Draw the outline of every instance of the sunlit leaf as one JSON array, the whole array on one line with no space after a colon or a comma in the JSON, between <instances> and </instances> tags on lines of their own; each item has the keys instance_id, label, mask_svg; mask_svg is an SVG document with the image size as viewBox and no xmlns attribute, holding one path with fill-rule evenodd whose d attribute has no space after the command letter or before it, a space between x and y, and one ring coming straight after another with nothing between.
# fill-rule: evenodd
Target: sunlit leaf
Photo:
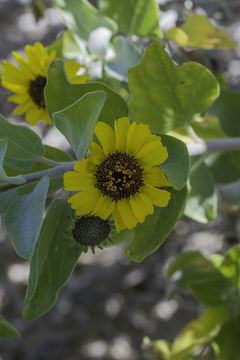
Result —
<instances>
[{"instance_id":1,"label":"sunlit leaf","mask_svg":"<svg viewBox=\"0 0 240 360\"><path fill-rule=\"evenodd\" d=\"M39 234L43 218L47 193L49 185L49 180L47 177L43 177L36 186L32 192L26 195L19 196L9 207L6 213L5 218L5 225L12 243L18 255L24 258L30 260L34 246Z\"/></svg>"},{"instance_id":2,"label":"sunlit leaf","mask_svg":"<svg viewBox=\"0 0 240 360\"><path fill-rule=\"evenodd\" d=\"M55 303L59 292L69 278L75 266L81 251L78 244L71 235L71 208L64 199L55 199L51 204L44 220L39 239L35 247L33 255L30 262L30 273L23 315L24 321L31 321L48 311Z\"/></svg>"},{"instance_id":3,"label":"sunlit leaf","mask_svg":"<svg viewBox=\"0 0 240 360\"><path fill-rule=\"evenodd\" d=\"M74 38L71 31L70 30L66 30L56 41L52 43L47 47L48 51L49 52L53 50L57 51L56 52L56 57L67 59L75 59L81 55L82 55L82 52L77 42Z\"/></svg>"},{"instance_id":4,"label":"sunlit leaf","mask_svg":"<svg viewBox=\"0 0 240 360\"><path fill-rule=\"evenodd\" d=\"M218 117L207 112L201 117L195 118L191 125L196 134L201 138L205 140L207 140L222 139L227 137L226 133L222 129L220 121Z\"/></svg>"},{"instance_id":5,"label":"sunlit leaf","mask_svg":"<svg viewBox=\"0 0 240 360\"><path fill-rule=\"evenodd\" d=\"M164 133L174 129L188 125L194 118L198 114L210 106L213 101L219 96L219 86L217 81L210 71L200 64L193 62L189 62L179 66L174 65L165 51L162 44L159 40L155 40L145 51L142 59L139 64L129 70L128 74L131 97L130 104L130 114L133 120L137 122L147 123L153 131Z\"/></svg>"},{"instance_id":6,"label":"sunlit leaf","mask_svg":"<svg viewBox=\"0 0 240 360\"><path fill-rule=\"evenodd\" d=\"M119 1L113 0L100 0L100 10L103 14L108 16L114 20L118 25L120 31L125 32L130 35L134 34L138 35L142 37L148 36L149 37L156 35L160 36L161 34L159 26L158 7L156 0L123 0Z\"/></svg>"},{"instance_id":7,"label":"sunlit leaf","mask_svg":"<svg viewBox=\"0 0 240 360\"><path fill-rule=\"evenodd\" d=\"M156 207L154 211L153 215L149 215L144 222L137 225L135 229L135 233L133 239L128 246L125 251L125 253L128 258L137 262L141 262L145 257L156 251L159 247L164 241L171 231L181 215L184 208L187 192L186 187L179 191L169 188L168 189L171 193L171 199L167 207L159 208L161 207Z\"/></svg>"},{"instance_id":8,"label":"sunlit leaf","mask_svg":"<svg viewBox=\"0 0 240 360\"><path fill-rule=\"evenodd\" d=\"M19 338L20 336L19 332L4 318L0 315L0 338Z\"/></svg>"},{"instance_id":9,"label":"sunlit leaf","mask_svg":"<svg viewBox=\"0 0 240 360\"><path fill-rule=\"evenodd\" d=\"M94 128L102 109L107 96L105 92L101 91L94 91L86 94L69 107L59 112L53 114L53 120L56 126L67 139L71 145L76 155L78 160L82 160L86 153L88 149L90 141L92 140Z\"/></svg>"},{"instance_id":10,"label":"sunlit leaf","mask_svg":"<svg viewBox=\"0 0 240 360\"><path fill-rule=\"evenodd\" d=\"M180 27L176 27L169 29L166 33L166 35L169 40L173 40L181 45L192 48L214 49L229 48L235 49L236 45L223 31L218 29L214 26L211 23L207 17L194 13L192 13L188 18L186 22Z\"/></svg>"},{"instance_id":11,"label":"sunlit leaf","mask_svg":"<svg viewBox=\"0 0 240 360\"><path fill-rule=\"evenodd\" d=\"M172 344L170 360L185 360L187 356L192 354L203 345L210 342L218 333L220 331L222 323L227 319L229 312L229 306L224 304L224 305L215 306L206 308L204 314L200 317L188 323L183 329Z\"/></svg>"}]
</instances>

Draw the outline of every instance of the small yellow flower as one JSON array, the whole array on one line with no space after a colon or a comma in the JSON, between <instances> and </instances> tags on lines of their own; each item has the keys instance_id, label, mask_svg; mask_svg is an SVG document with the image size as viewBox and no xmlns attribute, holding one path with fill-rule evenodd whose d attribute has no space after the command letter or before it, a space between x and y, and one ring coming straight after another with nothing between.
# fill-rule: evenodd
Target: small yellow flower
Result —
<instances>
[{"instance_id":1,"label":"small yellow flower","mask_svg":"<svg viewBox=\"0 0 240 360\"><path fill-rule=\"evenodd\" d=\"M72 207L79 216L87 214L97 216L105 220L112 214L118 231L126 228L130 229L136 226L138 222L143 222L146 216L154 212L153 204L162 208L167 206L171 196L170 192L159 188L164 187L171 186L163 171L158 165L162 164L168 157L167 149L162 145L160 136L151 134L148 126L143 124L130 123L128 119L126 117L116 120L114 130L108 125L102 122L97 123L95 129L95 133L101 145L91 141L90 150L90 156L85 159L76 162L74 166L74 171L70 171L64 174L64 186L67 191L79 191L68 200Z\"/></svg>"},{"instance_id":2,"label":"small yellow flower","mask_svg":"<svg viewBox=\"0 0 240 360\"><path fill-rule=\"evenodd\" d=\"M49 54L42 44L37 42L32 46L29 45L25 46L26 59L13 50L12 54L18 65L17 67L10 62L4 59L0 70L1 80L1 85L15 94L9 97L8 101L16 103L18 105L12 114L19 115L26 114L26 120L30 125L34 126L41 120L47 124L52 123L46 110L44 96L44 89L47 79L47 70L49 65L56 56L56 53L53 49ZM78 83L85 82L89 76L88 74L78 76L76 75L81 65L73 61L66 64L66 72L69 78L72 83Z\"/></svg>"}]
</instances>

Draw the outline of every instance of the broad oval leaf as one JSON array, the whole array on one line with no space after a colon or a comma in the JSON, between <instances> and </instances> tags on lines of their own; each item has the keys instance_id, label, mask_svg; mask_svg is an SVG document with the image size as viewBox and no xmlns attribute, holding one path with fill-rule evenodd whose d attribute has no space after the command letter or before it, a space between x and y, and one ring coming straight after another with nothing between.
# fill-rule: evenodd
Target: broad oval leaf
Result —
<instances>
[{"instance_id":1,"label":"broad oval leaf","mask_svg":"<svg viewBox=\"0 0 240 360\"><path fill-rule=\"evenodd\" d=\"M103 14L108 16L114 20L118 25L120 31L125 32L130 35L135 34L142 37L153 37L154 35L161 36L159 25L158 8L157 2L154 0L123 0L119 1L113 0L100 0L100 10Z\"/></svg>"},{"instance_id":2,"label":"broad oval leaf","mask_svg":"<svg viewBox=\"0 0 240 360\"><path fill-rule=\"evenodd\" d=\"M44 220L40 235L30 262L30 273L23 314L24 321L30 321L39 317L49 310L55 303L59 292L69 278L76 264L81 252L79 244L74 239L71 235L71 209L65 199L55 199L51 204Z\"/></svg>"},{"instance_id":3,"label":"broad oval leaf","mask_svg":"<svg viewBox=\"0 0 240 360\"><path fill-rule=\"evenodd\" d=\"M230 48L235 49L236 45L228 36L227 34L213 26L207 17L192 12L189 16L186 22L180 27L175 27L170 29L166 32L166 36L169 40L173 40L181 45L191 48L216 49L226 48Z\"/></svg>"},{"instance_id":4,"label":"broad oval leaf","mask_svg":"<svg viewBox=\"0 0 240 360\"><path fill-rule=\"evenodd\" d=\"M240 340L239 342L240 334L240 316L238 313L237 315L232 317L227 321L224 323L218 335L215 339L215 342L218 346L218 359L221 360L227 360L234 359L238 360L240 352Z\"/></svg>"},{"instance_id":5,"label":"broad oval leaf","mask_svg":"<svg viewBox=\"0 0 240 360\"><path fill-rule=\"evenodd\" d=\"M207 307L203 315L200 317L188 323L179 334L175 340L172 345L171 352L170 360L185 360L198 349L205 344L210 342L218 333L220 329L222 324L227 318L229 314L229 308L228 304L227 304L217 306Z\"/></svg>"},{"instance_id":6,"label":"broad oval leaf","mask_svg":"<svg viewBox=\"0 0 240 360\"><path fill-rule=\"evenodd\" d=\"M57 7L60 12L67 27L82 40L87 41L90 34L93 30L99 27L105 27L110 29L114 34L117 30L117 24L112 20L103 15L93 6L86 0L53 0L54 5Z\"/></svg>"},{"instance_id":7,"label":"broad oval leaf","mask_svg":"<svg viewBox=\"0 0 240 360\"><path fill-rule=\"evenodd\" d=\"M8 146L5 158L5 164L12 168L21 170L30 168L39 158L43 154L44 150L40 137L34 132L29 128L25 126L17 125L12 124L5 119L1 114L0 117L0 139L8 139Z\"/></svg>"},{"instance_id":8,"label":"broad oval leaf","mask_svg":"<svg viewBox=\"0 0 240 360\"><path fill-rule=\"evenodd\" d=\"M20 336L19 332L3 317L0 314L0 338L19 338Z\"/></svg>"},{"instance_id":9,"label":"broad oval leaf","mask_svg":"<svg viewBox=\"0 0 240 360\"><path fill-rule=\"evenodd\" d=\"M31 193L26 195L19 196L9 207L6 213L5 218L5 225L11 241L18 255L25 259L30 260L34 246L39 234L42 222L45 205L46 198L49 185L49 180L46 176L39 181L39 182Z\"/></svg>"},{"instance_id":10,"label":"broad oval leaf","mask_svg":"<svg viewBox=\"0 0 240 360\"><path fill-rule=\"evenodd\" d=\"M89 144L93 136L94 128L104 104L107 95L102 91L95 91L87 93L83 96L72 105L65 109L59 112L53 114L53 120L56 126L60 132L64 135L71 145L76 155L78 160L82 160L88 150Z\"/></svg>"},{"instance_id":11,"label":"broad oval leaf","mask_svg":"<svg viewBox=\"0 0 240 360\"><path fill-rule=\"evenodd\" d=\"M166 161L160 166L164 171L173 187L178 190L182 189L186 183L188 178L190 166L190 160L188 152L187 147L183 142L179 140L174 137L166 135L161 135L163 145L166 146L168 153L168 157Z\"/></svg>"},{"instance_id":12,"label":"broad oval leaf","mask_svg":"<svg viewBox=\"0 0 240 360\"><path fill-rule=\"evenodd\" d=\"M156 207L153 214L148 216L145 220L144 223L140 223L136 226L133 239L128 246L125 251L126 256L130 259L137 262L141 262L144 258L148 256L158 249L172 230L179 218L182 214L185 204L186 197L187 193L186 187L179 191L168 188L168 191L171 191L171 199L167 207L159 208L161 207Z\"/></svg>"},{"instance_id":13,"label":"broad oval leaf","mask_svg":"<svg viewBox=\"0 0 240 360\"><path fill-rule=\"evenodd\" d=\"M196 169L191 173L189 178L190 190L187 200L185 211L184 210L185 215L196 221L203 223L207 223L211 221L217 217L217 196L216 192L214 179L211 172L207 166L203 163Z\"/></svg>"},{"instance_id":14,"label":"broad oval leaf","mask_svg":"<svg viewBox=\"0 0 240 360\"><path fill-rule=\"evenodd\" d=\"M189 62L179 66L174 65L165 51L163 46L159 40L155 40L146 50L140 63L128 71L129 84L131 96L130 105L130 115L134 121L148 124L153 131L165 133L176 128L188 125L196 115L208 108L211 104L219 95L219 86L217 80L209 70L200 64L193 62Z\"/></svg>"},{"instance_id":15,"label":"broad oval leaf","mask_svg":"<svg viewBox=\"0 0 240 360\"><path fill-rule=\"evenodd\" d=\"M209 111L213 114L217 115L220 120L222 128L227 135L234 137L240 137L240 123L239 119L240 107L240 92L234 91L228 88L224 81L220 77L221 91L219 98L213 103L214 104L210 107Z\"/></svg>"},{"instance_id":16,"label":"broad oval leaf","mask_svg":"<svg viewBox=\"0 0 240 360\"><path fill-rule=\"evenodd\" d=\"M99 91L103 91L108 95L99 117L99 121L104 121L113 126L115 120L128 115L128 108L126 103L121 96L102 83L96 82L91 82L80 84L71 84L68 80L64 68L64 63L59 59L55 59L50 66L48 70L48 80L45 89L45 99L48 112L51 117L53 113L64 109L71 105L88 92Z\"/></svg>"},{"instance_id":17,"label":"broad oval leaf","mask_svg":"<svg viewBox=\"0 0 240 360\"><path fill-rule=\"evenodd\" d=\"M20 176L7 176L5 171L3 167L4 160L7 148L8 142L8 141L4 139L0 139L0 185L5 184L14 184L16 185L24 183L26 181L24 177L25 176L18 175Z\"/></svg>"}]
</instances>

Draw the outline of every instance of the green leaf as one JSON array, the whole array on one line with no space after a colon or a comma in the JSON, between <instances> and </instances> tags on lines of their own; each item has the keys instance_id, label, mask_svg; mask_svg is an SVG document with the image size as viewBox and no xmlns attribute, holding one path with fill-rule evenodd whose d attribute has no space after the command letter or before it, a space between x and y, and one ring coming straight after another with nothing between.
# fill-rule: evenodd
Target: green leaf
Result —
<instances>
[{"instance_id":1,"label":"green leaf","mask_svg":"<svg viewBox=\"0 0 240 360\"><path fill-rule=\"evenodd\" d=\"M122 36L115 36L112 42L113 49L115 53L114 58L110 61L106 62L105 67L106 72L113 77L121 81L127 81L127 73L129 68L134 66L140 61L141 57L139 50L136 47L129 39Z\"/></svg>"},{"instance_id":2,"label":"green leaf","mask_svg":"<svg viewBox=\"0 0 240 360\"><path fill-rule=\"evenodd\" d=\"M5 164L12 168L21 170L30 168L39 158L44 151L43 145L39 136L29 128L25 126L16 125L12 124L5 119L1 114L0 117L0 138L8 140L8 146L5 158Z\"/></svg>"},{"instance_id":3,"label":"green leaf","mask_svg":"<svg viewBox=\"0 0 240 360\"><path fill-rule=\"evenodd\" d=\"M99 27L105 27L109 29L114 33L117 31L117 27L116 23L112 20L104 16L94 7L86 0L53 0L54 5L58 8L62 16L66 26L82 40L87 41L90 34L93 30Z\"/></svg>"},{"instance_id":4,"label":"green leaf","mask_svg":"<svg viewBox=\"0 0 240 360\"><path fill-rule=\"evenodd\" d=\"M107 94L107 98L99 117L99 121L107 122L108 124L113 125L115 120L128 115L128 108L123 98L116 93L107 86L99 82L91 82L80 84L71 84L68 80L64 69L64 65L62 61L56 58L51 64L48 70L48 80L45 89L45 97L47 109L51 117L53 113L64 109L71 105L84 95L90 92L101 90Z\"/></svg>"},{"instance_id":5,"label":"green leaf","mask_svg":"<svg viewBox=\"0 0 240 360\"><path fill-rule=\"evenodd\" d=\"M222 323L227 319L229 311L229 306L224 304L225 305L221 305L207 308L202 316L188 323L183 329L172 344L171 355L170 360L186 360L187 356L193 354L194 352L205 344L210 342L218 333L221 328Z\"/></svg>"},{"instance_id":6,"label":"green leaf","mask_svg":"<svg viewBox=\"0 0 240 360\"><path fill-rule=\"evenodd\" d=\"M66 30L56 41L50 44L47 48L47 49L49 53L53 50L57 51L56 52L56 57L67 59L69 60L72 59L74 60L82 54L82 52L77 42L74 38L72 33L70 30Z\"/></svg>"},{"instance_id":7,"label":"green leaf","mask_svg":"<svg viewBox=\"0 0 240 360\"><path fill-rule=\"evenodd\" d=\"M34 189L38 182L39 181L35 181L18 187L7 190L3 189L0 189L0 213L5 213L11 204L15 201L18 196L20 196L31 193ZM60 188L63 187L63 181L62 176L57 176L59 177L54 177L50 179L50 183L47 195L48 197Z\"/></svg>"},{"instance_id":8,"label":"green leaf","mask_svg":"<svg viewBox=\"0 0 240 360\"><path fill-rule=\"evenodd\" d=\"M220 121L218 117L207 112L201 117L197 118L193 121L191 125L196 134L203 139L206 140L223 139L227 137L225 133L222 129Z\"/></svg>"},{"instance_id":9,"label":"green leaf","mask_svg":"<svg viewBox=\"0 0 240 360\"><path fill-rule=\"evenodd\" d=\"M240 151L231 151L227 152L219 152L209 155L205 161L212 173L215 181L218 184L226 184L234 182L239 180L240 176Z\"/></svg>"},{"instance_id":10,"label":"green leaf","mask_svg":"<svg viewBox=\"0 0 240 360\"><path fill-rule=\"evenodd\" d=\"M0 315L0 338L19 338L20 336L19 332L4 318Z\"/></svg>"},{"instance_id":11,"label":"green leaf","mask_svg":"<svg viewBox=\"0 0 240 360\"><path fill-rule=\"evenodd\" d=\"M35 247L33 255L30 262L30 271L29 280L23 314L24 321L30 321L39 317L50 309L56 301L59 292L69 278L75 266L81 252L80 247L71 235L71 215L72 211L70 207L64 199L55 199L51 204L44 220L39 239Z\"/></svg>"},{"instance_id":12,"label":"green leaf","mask_svg":"<svg viewBox=\"0 0 240 360\"><path fill-rule=\"evenodd\" d=\"M158 249L172 230L181 215L184 208L187 192L186 187L179 191L169 188L168 189L171 193L171 199L167 207L159 208L161 207L156 207L153 214L148 216L144 222L137 225L135 229L135 233L133 239L126 249L125 252L126 256L133 261L140 262L146 257Z\"/></svg>"},{"instance_id":13,"label":"green leaf","mask_svg":"<svg viewBox=\"0 0 240 360\"><path fill-rule=\"evenodd\" d=\"M173 187L178 190L182 189L186 183L188 178L190 166L190 160L187 148L185 144L181 141L173 137L166 135L161 135L163 145L167 147L168 154L168 158L161 166L168 178Z\"/></svg>"},{"instance_id":14,"label":"green leaf","mask_svg":"<svg viewBox=\"0 0 240 360\"><path fill-rule=\"evenodd\" d=\"M214 341L218 346L218 359L221 360L228 360L232 359L237 360L239 359L240 349L240 340L239 342L240 334L240 315L238 314L239 315L233 317L224 323L222 327L220 332Z\"/></svg>"},{"instance_id":15,"label":"green leaf","mask_svg":"<svg viewBox=\"0 0 240 360\"><path fill-rule=\"evenodd\" d=\"M53 114L53 120L55 124L58 129L67 139L71 145L75 153L78 160L82 160L86 153L89 146L90 141L92 140L94 128L106 99L106 94L102 91L94 91L84 95L71 106L59 112Z\"/></svg>"},{"instance_id":16,"label":"green leaf","mask_svg":"<svg viewBox=\"0 0 240 360\"><path fill-rule=\"evenodd\" d=\"M219 271L227 278L237 287L240 288L240 246L238 246L234 248L229 250L226 256L226 257L222 263L218 268Z\"/></svg>"},{"instance_id":17,"label":"green leaf","mask_svg":"<svg viewBox=\"0 0 240 360\"><path fill-rule=\"evenodd\" d=\"M179 66L174 65L165 51L162 44L159 40L155 40L145 51L142 59L139 64L132 68L128 72L130 92L131 92L130 113L133 121L147 123L153 131L164 133L177 128L188 125L198 113L199 114L211 105L211 103L219 96L219 86L217 81L210 71L200 64L193 62L189 62Z\"/></svg>"},{"instance_id":18,"label":"green leaf","mask_svg":"<svg viewBox=\"0 0 240 360\"><path fill-rule=\"evenodd\" d=\"M100 0L100 10L103 14L108 16L114 20L119 26L119 30L126 33L130 35L134 34L143 37L151 37L155 35L161 36L160 27L159 29L158 6L156 0L123 0L119 1L113 0Z\"/></svg>"},{"instance_id":19,"label":"green leaf","mask_svg":"<svg viewBox=\"0 0 240 360\"><path fill-rule=\"evenodd\" d=\"M44 145L44 150L45 150L43 155L48 159L58 162L68 162L73 161L72 157L69 154L62 150L48 145Z\"/></svg>"},{"instance_id":20,"label":"green leaf","mask_svg":"<svg viewBox=\"0 0 240 360\"><path fill-rule=\"evenodd\" d=\"M117 230L115 231L111 231L110 236L111 242L112 240L112 245L117 245L122 243L126 241L132 240L132 239L134 235L134 229L128 230L130 229L125 229L119 232ZM109 242L107 244L109 247ZM111 247L111 244L110 245Z\"/></svg>"},{"instance_id":21,"label":"green leaf","mask_svg":"<svg viewBox=\"0 0 240 360\"><path fill-rule=\"evenodd\" d=\"M14 184L16 185L24 183L26 181L24 177L20 175L18 176L7 176L5 171L3 167L4 160L7 148L8 142L8 141L4 139L0 139L0 185L5 184Z\"/></svg>"},{"instance_id":22,"label":"green leaf","mask_svg":"<svg viewBox=\"0 0 240 360\"><path fill-rule=\"evenodd\" d=\"M217 217L217 196L215 188L215 184L214 179L211 172L206 165L203 163L192 172L189 179L190 181L190 191L188 196L185 210L184 214L194 220L203 223L207 223L211 221Z\"/></svg>"},{"instance_id":23,"label":"green leaf","mask_svg":"<svg viewBox=\"0 0 240 360\"><path fill-rule=\"evenodd\" d=\"M177 265L173 263L171 267L170 273L171 275L178 270L181 270L181 276L178 282L182 287L187 288L192 291L194 296L200 301L208 305L216 305L224 303L230 301L233 297L234 291L235 291L234 287L229 280L224 277L221 273L212 263L212 262L203 257L191 253L191 254L186 257L186 253L177 258ZM186 265L184 263L187 258Z\"/></svg>"},{"instance_id":24,"label":"green leaf","mask_svg":"<svg viewBox=\"0 0 240 360\"><path fill-rule=\"evenodd\" d=\"M172 277L174 273L178 271L188 267L189 266L196 266L200 265L205 262L205 258L204 257L200 252L196 251L190 251L180 255L175 259L173 260L169 266L168 271L168 276Z\"/></svg>"},{"instance_id":25,"label":"green leaf","mask_svg":"<svg viewBox=\"0 0 240 360\"><path fill-rule=\"evenodd\" d=\"M39 181L32 193L25 195L19 196L9 207L6 213L5 218L5 222L6 228L12 243L18 255L25 259L30 260L34 246L39 234L42 222L45 205L46 198L49 185L49 180L46 176Z\"/></svg>"},{"instance_id":26,"label":"green leaf","mask_svg":"<svg viewBox=\"0 0 240 360\"><path fill-rule=\"evenodd\" d=\"M240 123L239 119L240 107L240 92L233 91L227 88L222 79L220 79L221 88L221 92L219 97L213 104L209 110L213 114L219 117L221 124L222 128L227 135L234 137L240 137Z\"/></svg>"},{"instance_id":27,"label":"green leaf","mask_svg":"<svg viewBox=\"0 0 240 360\"><path fill-rule=\"evenodd\" d=\"M173 40L183 46L191 48L214 49L219 49L228 48L235 49L236 45L228 36L227 34L213 26L207 17L192 12L189 16L186 22L180 27L175 27L170 29L166 32L166 36L169 40Z\"/></svg>"}]
</instances>

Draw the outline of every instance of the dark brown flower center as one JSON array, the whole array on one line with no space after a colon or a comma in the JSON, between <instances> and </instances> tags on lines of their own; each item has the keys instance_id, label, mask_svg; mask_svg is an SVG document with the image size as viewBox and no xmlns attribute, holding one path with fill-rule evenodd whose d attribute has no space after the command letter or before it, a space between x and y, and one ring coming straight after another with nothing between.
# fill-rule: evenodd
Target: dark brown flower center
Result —
<instances>
[{"instance_id":1,"label":"dark brown flower center","mask_svg":"<svg viewBox=\"0 0 240 360\"><path fill-rule=\"evenodd\" d=\"M139 166L138 161L134 156L131 156L121 152L116 152L116 153L109 155L107 159L97 165L97 169L95 175L97 181L95 185L102 193L102 194L112 198L112 200L116 202L124 198L129 199L131 195L135 195L139 191L140 187L144 185L143 178L143 169Z\"/></svg>"},{"instance_id":2,"label":"dark brown flower center","mask_svg":"<svg viewBox=\"0 0 240 360\"><path fill-rule=\"evenodd\" d=\"M75 226L72 232L75 239L78 242L84 246L91 246L93 247L101 243L106 239L110 232L110 226L107 220L104 220L99 217L95 216L84 216L80 218L75 222Z\"/></svg>"},{"instance_id":3,"label":"dark brown flower center","mask_svg":"<svg viewBox=\"0 0 240 360\"><path fill-rule=\"evenodd\" d=\"M30 82L29 90L29 94L36 105L41 108L45 108L44 92L44 88L46 84L47 78L39 75L35 79Z\"/></svg>"}]
</instances>

